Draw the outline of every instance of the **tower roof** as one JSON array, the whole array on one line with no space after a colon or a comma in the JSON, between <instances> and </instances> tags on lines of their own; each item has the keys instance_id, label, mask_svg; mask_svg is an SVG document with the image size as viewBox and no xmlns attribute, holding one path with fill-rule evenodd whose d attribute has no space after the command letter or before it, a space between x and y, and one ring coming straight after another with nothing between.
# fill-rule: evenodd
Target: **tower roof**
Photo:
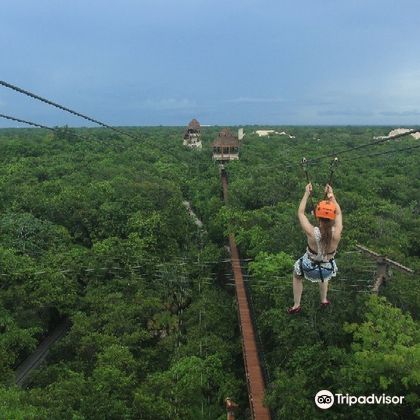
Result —
<instances>
[{"instance_id":1,"label":"tower roof","mask_svg":"<svg viewBox=\"0 0 420 420\"><path fill-rule=\"evenodd\" d=\"M239 142L238 138L234 136L228 128L225 128L219 132L218 136L214 141L212 145L213 147L226 146L234 146L239 147Z\"/></svg>"},{"instance_id":2,"label":"tower roof","mask_svg":"<svg viewBox=\"0 0 420 420\"><path fill-rule=\"evenodd\" d=\"M200 129L200 124L194 117L194 120L193 118L189 124L188 123L188 128L199 129Z\"/></svg>"}]
</instances>

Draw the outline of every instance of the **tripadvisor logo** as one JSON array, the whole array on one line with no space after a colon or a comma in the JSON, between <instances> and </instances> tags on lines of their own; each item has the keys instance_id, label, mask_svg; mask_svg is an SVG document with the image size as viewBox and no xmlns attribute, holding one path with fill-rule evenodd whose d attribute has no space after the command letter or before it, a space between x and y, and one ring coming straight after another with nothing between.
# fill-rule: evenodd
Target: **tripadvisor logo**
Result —
<instances>
[{"instance_id":1,"label":"tripadvisor logo","mask_svg":"<svg viewBox=\"0 0 420 420\"><path fill-rule=\"evenodd\" d=\"M321 390L316 394L315 398L315 402L318 407L322 409L327 409L331 407L334 403L334 396L330 391L326 390Z\"/></svg>"},{"instance_id":2,"label":"tripadvisor logo","mask_svg":"<svg viewBox=\"0 0 420 420\"><path fill-rule=\"evenodd\" d=\"M315 396L315 403L319 408L324 409L329 409L334 403L338 404L342 404L350 406L356 404L395 404L402 404L405 396L391 396L383 394L381 395L372 394L368 396L355 396L347 394L333 394L327 390L320 390Z\"/></svg>"}]
</instances>

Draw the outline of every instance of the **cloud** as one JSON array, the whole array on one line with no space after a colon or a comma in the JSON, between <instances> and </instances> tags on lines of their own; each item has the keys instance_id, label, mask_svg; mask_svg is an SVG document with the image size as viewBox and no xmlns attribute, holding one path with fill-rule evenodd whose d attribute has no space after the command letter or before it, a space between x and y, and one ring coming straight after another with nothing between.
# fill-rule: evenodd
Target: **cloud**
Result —
<instances>
[{"instance_id":1,"label":"cloud","mask_svg":"<svg viewBox=\"0 0 420 420\"><path fill-rule=\"evenodd\" d=\"M148 99L142 102L141 102L140 106L146 109L162 111L171 110L175 110L192 109L198 107L195 101L185 98L180 99L170 98L164 98L162 99Z\"/></svg>"},{"instance_id":2,"label":"cloud","mask_svg":"<svg viewBox=\"0 0 420 420\"><path fill-rule=\"evenodd\" d=\"M393 75L392 79L392 83L390 87L390 91L394 94L402 97L415 98L418 100L420 97L420 70L404 69L398 73Z\"/></svg>"},{"instance_id":3,"label":"cloud","mask_svg":"<svg viewBox=\"0 0 420 420\"><path fill-rule=\"evenodd\" d=\"M238 98L228 99L227 99L222 102L231 103L245 104L248 103L277 103L284 102L284 99L280 98L254 97L236 97Z\"/></svg>"},{"instance_id":4,"label":"cloud","mask_svg":"<svg viewBox=\"0 0 420 420\"><path fill-rule=\"evenodd\" d=\"M358 110L322 110L324 111L319 111L318 110L317 115L322 116L355 116L370 117L374 115L374 113L370 111Z\"/></svg>"},{"instance_id":5,"label":"cloud","mask_svg":"<svg viewBox=\"0 0 420 420\"><path fill-rule=\"evenodd\" d=\"M414 110L410 110L406 111L385 111L379 112L380 115L387 116L398 116L402 117L413 116L418 116L420 115L420 111Z\"/></svg>"}]
</instances>

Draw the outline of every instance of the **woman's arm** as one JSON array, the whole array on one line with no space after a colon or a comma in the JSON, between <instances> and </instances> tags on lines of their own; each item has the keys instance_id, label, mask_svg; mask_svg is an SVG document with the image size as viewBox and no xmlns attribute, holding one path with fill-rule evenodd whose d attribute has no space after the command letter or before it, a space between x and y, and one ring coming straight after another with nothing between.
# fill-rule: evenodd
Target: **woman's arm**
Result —
<instances>
[{"instance_id":1,"label":"woman's arm","mask_svg":"<svg viewBox=\"0 0 420 420\"><path fill-rule=\"evenodd\" d=\"M307 202L307 201L312 192L312 187L311 183L310 183L306 185L305 192L301 200L298 210L298 218L301 226L305 233L310 237L313 233L314 228L312 224L310 223L305 214L305 210Z\"/></svg>"}]
</instances>

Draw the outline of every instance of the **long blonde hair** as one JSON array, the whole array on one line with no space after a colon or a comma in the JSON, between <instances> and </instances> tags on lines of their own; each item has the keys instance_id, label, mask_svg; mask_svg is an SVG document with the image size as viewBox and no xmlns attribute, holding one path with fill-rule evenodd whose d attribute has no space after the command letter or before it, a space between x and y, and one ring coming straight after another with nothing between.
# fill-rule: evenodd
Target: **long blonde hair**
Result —
<instances>
[{"instance_id":1,"label":"long blonde hair","mask_svg":"<svg viewBox=\"0 0 420 420\"><path fill-rule=\"evenodd\" d=\"M325 252L326 254L330 246L332 238L332 228L334 224L334 220L329 219L325 218L319 218L319 227L321 235L321 249L325 255Z\"/></svg>"}]
</instances>

